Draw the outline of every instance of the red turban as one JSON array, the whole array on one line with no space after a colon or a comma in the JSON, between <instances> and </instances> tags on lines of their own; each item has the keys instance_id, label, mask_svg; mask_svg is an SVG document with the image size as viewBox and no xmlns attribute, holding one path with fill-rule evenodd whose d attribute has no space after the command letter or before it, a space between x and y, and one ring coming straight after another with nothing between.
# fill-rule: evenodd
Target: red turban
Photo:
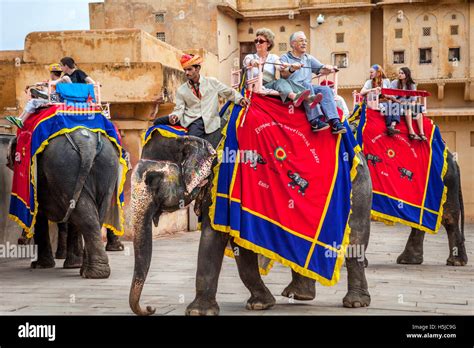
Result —
<instances>
[{"instance_id":1,"label":"red turban","mask_svg":"<svg viewBox=\"0 0 474 348\"><path fill-rule=\"evenodd\" d=\"M183 68L184 69L188 68L194 65L200 65L203 61L202 57L198 56L200 55L185 54L181 57L180 62Z\"/></svg>"}]
</instances>

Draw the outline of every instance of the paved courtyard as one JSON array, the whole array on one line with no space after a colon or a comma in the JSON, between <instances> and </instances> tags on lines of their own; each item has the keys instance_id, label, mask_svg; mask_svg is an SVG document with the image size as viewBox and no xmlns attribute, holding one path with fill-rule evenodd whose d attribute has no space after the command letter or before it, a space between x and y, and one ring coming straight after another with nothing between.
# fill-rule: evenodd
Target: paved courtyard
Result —
<instances>
[{"instance_id":1,"label":"paved courtyard","mask_svg":"<svg viewBox=\"0 0 474 348\"><path fill-rule=\"evenodd\" d=\"M234 260L226 257L221 274L217 298L221 308L221 315L386 315L424 315L429 314L474 315L474 225L466 225L466 246L470 263L464 267L449 267L445 265L448 254L448 244L446 232L443 228L437 236L427 235L425 239L425 260L423 265L409 266L397 265L395 260L404 247L410 231L405 226L388 227L380 223L373 223L370 244L366 255L370 263L366 271L372 302L369 308L349 309L342 307L342 301L347 289L346 271L343 267L340 283L332 287L317 286L317 298L311 302L293 302L279 295L291 278L290 270L277 263L264 281L277 299L276 307L267 311L253 312L245 310L245 302L249 295L239 278ZM40 270L29 269L29 260L0 260L0 315L132 315L128 302L128 294L134 265L133 244L127 241L125 252L108 252L112 270L111 278L103 280L86 280L79 277L79 270L62 270L62 260L58 260L56 269ZM193 300L199 232L183 232L170 237L155 240L151 267L140 304L155 306L159 315L183 315L186 305Z\"/></svg>"}]
</instances>

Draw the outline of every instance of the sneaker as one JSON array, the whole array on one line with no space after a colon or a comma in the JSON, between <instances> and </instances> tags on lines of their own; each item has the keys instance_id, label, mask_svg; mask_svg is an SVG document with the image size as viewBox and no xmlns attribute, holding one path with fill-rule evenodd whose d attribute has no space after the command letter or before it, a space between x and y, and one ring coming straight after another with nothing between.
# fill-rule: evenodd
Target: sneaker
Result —
<instances>
[{"instance_id":1,"label":"sneaker","mask_svg":"<svg viewBox=\"0 0 474 348\"><path fill-rule=\"evenodd\" d=\"M21 119L13 116L7 116L5 119L14 125L19 128L23 128L23 123Z\"/></svg>"},{"instance_id":2,"label":"sneaker","mask_svg":"<svg viewBox=\"0 0 474 348\"><path fill-rule=\"evenodd\" d=\"M303 102L309 96L311 92L309 90L305 90L297 94L293 102L295 107L299 107Z\"/></svg>"},{"instance_id":3,"label":"sneaker","mask_svg":"<svg viewBox=\"0 0 474 348\"><path fill-rule=\"evenodd\" d=\"M338 121L334 123L332 127L332 134L343 134L347 132L347 130L343 124L339 121Z\"/></svg>"},{"instance_id":4,"label":"sneaker","mask_svg":"<svg viewBox=\"0 0 474 348\"><path fill-rule=\"evenodd\" d=\"M310 108L312 109L316 107L322 100L323 99L323 95L320 93L318 93L315 95L310 96L307 100L309 104L310 102Z\"/></svg>"},{"instance_id":5,"label":"sneaker","mask_svg":"<svg viewBox=\"0 0 474 348\"><path fill-rule=\"evenodd\" d=\"M311 124L312 131L314 132L318 132L329 128L329 124L319 119L316 119L314 122L314 124Z\"/></svg>"},{"instance_id":6,"label":"sneaker","mask_svg":"<svg viewBox=\"0 0 474 348\"><path fill-rule=\"evenodd\" d=\"M30 90L32 97L36 98L40 98L48 100L49 99L48 94L42 91L38 90L34 88L33 88Z\"/></svg>"}]
</instances>

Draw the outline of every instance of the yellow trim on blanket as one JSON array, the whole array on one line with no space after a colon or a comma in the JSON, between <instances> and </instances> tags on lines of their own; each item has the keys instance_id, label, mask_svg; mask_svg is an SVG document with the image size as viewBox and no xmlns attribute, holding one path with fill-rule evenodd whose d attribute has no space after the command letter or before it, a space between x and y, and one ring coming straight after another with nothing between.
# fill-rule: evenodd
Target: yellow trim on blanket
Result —
<instances>
[{"instance_id":1,"label":"yellow trim on blanket","mask_svg":"<svg viewBox=\"0 0 474 348\"><path fill-rule=\"evenodd\" d=\"M414 207L421 209L423 209L429 212L434 214L438 214L438 212L425 207L424 209L422 206L412 203L385 193L373 190L373 193L383 196L389 197L390 198L398 202L401 202Z\"/></svg>"},{"instance_id":2,"label":"yellow trim on blanket","mask_svg":"<svg viewBox=\"0 0 474 348\"><path fill-rule=\"evenodd\" d=\"M308 268L312 256L316 245L318 241L318 238L325 220L329 204L331 200L335 184L339 169L339 164L338 166L339 158L338 159L339 152L341 139L342 135L337 135L337 142L335 148L335 164L333 176L329 192L327 196L323 211L320 218L319 223L317 230L315 234L314 240L309 251L306 259L304 269Z\"/></svg>"},{"instance_id":3,"label":"yellow trim on blanket","mask_svg":"<svg viewBox=\"0 0 474 348\"><path fill-rule=\"evenodd\" d=\"M337 258L332 279L328 279L293 262L282 257L278 254L262 247L240 238L240 232L232 229L228 226L214 224L217 189L219 168L222 162L222 155L225 141L227 134L228 121L227 123L222 131L222 138L217 148L218 158L218 162L214 168L214 172L213 185L211 191L211 205L209 211L210 224L213 229L221 232L228 233L233 237L236 244L260 254L272 260L272 264L276 261L292 269L296 272L304 276L314 279L324 286L331 286L336 284L340 278L340 270L345 258L345 251L350 241L350 237L351 229L349 223L352 212L352 207L350 210L340 251L337 254ZM358 156L362 151L359 145L354 148L355 155L350 173L352 183L357 175L357 169L360 163ZM352 206L352 188L351 190L351 208ZM236 126L237 128L240 122L237 122ZM241 115L240 113L239 120Z\"/></svg>"},{"instance_id":4,"label":"yellow trim on blanket","mask_svg":"<svg viewBox=\"0 0 474 348\"><path fill-rule=\"evenodd\" d=\"M268 264L267 268L264 268L259 265L259 273L262 275L268 275L270 271L273 266L274 262L274 260L270 260L269 264ZM224 253L225 256L235 259L235 257L234 253L231 249L226 246ZM234 238L234 240L235 242L237 238Z\"/></svg>"},{"instance_id":5,"label":"yellow trim on blanket","mask_svg":"<svg viewBox=\"0 0 474 348\"><path fill-rule=\"evenodd\" d=\"M25 230L27 238L32 238L34 234L33 230L36 222L36 218L38 211L37 188L34 179L34 174L36 170L36 162L35 160L37 155L44 151L50 140L60 135L71 133L78 129L86 129L94 133L99 132L101 133L115 145L119 151L119 163L122 164L122 170L123 170L121 183L117 189L117 204L119 207L119 217L122 231L118 231L113 226L111 229L116 235L121 236L124 232L124 215L122 206L120 203L120 195L123 190L128 170L127 162L122 157L122 148L115 138L109 136L104 129L96 128L92 129L82 125L72 128L65 128L51 135L43 141L31 158L30 173L30 182L32 183L34 190L35 205L31 227L28 227L23 223L16 216L9 214L9 217L16 222ZM38 125L43 121L52 117L55 113L50 117L48 117L38 123ZM70 113L82 113L80 112L67 112Z\"/></svg>"},{"instance_id":6,"label":"yellow trim on blanket","mask_svg":"<svg viewBox=\"0 0 474 348\"><path fill-rule=\"evenodd\" d=\"M23 199L24 198L22 198L15 193L13 192L11 192L11 195L17 197L17 199L21 201L29 210L30 208L29 204L26 203ZM30 210L30 214L32 214L31 212Z\"/></svg>"},{"instance_id":7,"label":"yellow trim on blanket","mask_svg":"<svg viewBox=\"0 0 474 348\"><path fill-rule=\"evenodd\" d=\"M422 202L422 205L420 214L420 218L419 222L421 226L423 221L424 207L425 202L427 193L427 189L429 181L432 161L432 144L433 138L435 131L435 127L433 126L431 131L429 145L429 161L428 165L427 174Z\"/></svg>"},{"instance_id":8,"label":"yellow trim on blanket","mask_svg":"<svg viewBox=\"0 0 474 348\"><path fill-rule=\"evenodd\" d=\"M162 135L166 137L173 138L177 138L179 135L176 134L171 132L164 129L158 128L154 128L145 140L146 130L142 133L141 138L142 147L146 145L146 144L150 139L154 133L156 131L157 131Z\"/></svg>"},{"instance_id":9,"label":"yellow trim on blanket","mask_svg":"<svg viewBox=\"0 0 474 348\"><path fill-rule=\"evenodd\" d=\"M410 227L415 228L430 234L437 234L441 226L444 209L444 205L446 201L447 197L447 187L444 183L444 179L448 169L448 164L447 160L448 152L448 148L446 144L444 151L443 158L444 163L441 175L441 179L443 182L444 187L442 196L440 204L440 208L439 212L435 212L425 208L425 210L432 212L438 216L437 222L434 231L428 228L412 222L399 218L388 215L372 210L371 213L372 217L374 220L383 222L387 224L401 223Z\"/></svg>"}]
</instances>

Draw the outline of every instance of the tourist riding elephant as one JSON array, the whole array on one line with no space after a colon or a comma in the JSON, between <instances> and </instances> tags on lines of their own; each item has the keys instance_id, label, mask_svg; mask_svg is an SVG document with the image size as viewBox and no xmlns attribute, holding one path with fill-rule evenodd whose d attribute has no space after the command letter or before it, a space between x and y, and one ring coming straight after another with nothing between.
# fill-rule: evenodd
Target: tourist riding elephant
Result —
<instances>
[{"instance_id":1,"label":"tourist riding elephant","mask_svg":"<svg viewBox=\"0 0 474 348\"><path fill-rule=\"evenodd\" d=\"M448 151L447 161L448 167L444 182L447 188L447 198L444 207L442 221L443 226L445 227L448 235L449 247L449 256L447 260L447 265L454 266L463 266L467 264L468 259L465 247L464 228L464 208L461 187L460 169L452 154ZM397 263L402 264L421 264L423 261L423 245L425 234L424 232L413 227L404 251L397 259Z\"/></svg>"},{"instance_id":2,"label":"tourist riding elephant","mask_svg":"<svg viewBox=\"0 0 474 348\"><path fill-rule=\"evenodd\" d=\"M196 297L186 310L187 315L217 315L220 309L216 301L217 284L226 246L230 239L233 249L237 247L227 233L217 232L211 226L208 212L211 202L210 188L212 182L211 165L214 155L214 149L202 139L191 137L167 138L155 131L143 149L142 156L132 175L132 223L134 231L135 266L129 300L131 308L136 315L152 315L155 310L149 306L145 309L141 308L139 300L150 265L152 250L152 237L151 222L157 224L160 214L164 211L173 211L190 202L198 194L195 206L202 211L202 230L199 248L196 281ZM357 244L365 249L368 244L370 229L370 213L372 194L372 187L366 162L363 156L358 156L361 160L353 187L352 213L349 224L352 230L350 237L350 244ZM240 277L251 294L247 302L247 309L260 310L272 307L275 303L275 299L263 282L259 273L257 254L241 247L236 259ZM361 307L370 305L370 297L365 276L364 260L353 256L346 258L348 277L348 291L343 300L344 307ZM315 298L315 281L292 271L293 280L281 294L301 301ZM220 131L208 135L207 139L215 148L220 138Z\"/></svg>"},{"instance_id":3,"label":"tourist riding elephant","mask_svg":"<svg viewBox=\"0 0 474 348\"><path fill-rule=\"evenodd\" d=\"M66 135L61 135L50 140L48 146L37 157L37 189L38 211L36 216L34 240L38 247L38 259L31 264L31 268L51 268L55 266L48 230L48 220L54 222L62 222L67 215L67 252L65 264L65 268L72 268L81 267L80 274L85 278L108 278L110 274L110 269L107 256L102 243L101 228L115 192L119 173L119 152L112 142L101 134L84 129L78 129Z\"/></svg>"}]
</instances>

